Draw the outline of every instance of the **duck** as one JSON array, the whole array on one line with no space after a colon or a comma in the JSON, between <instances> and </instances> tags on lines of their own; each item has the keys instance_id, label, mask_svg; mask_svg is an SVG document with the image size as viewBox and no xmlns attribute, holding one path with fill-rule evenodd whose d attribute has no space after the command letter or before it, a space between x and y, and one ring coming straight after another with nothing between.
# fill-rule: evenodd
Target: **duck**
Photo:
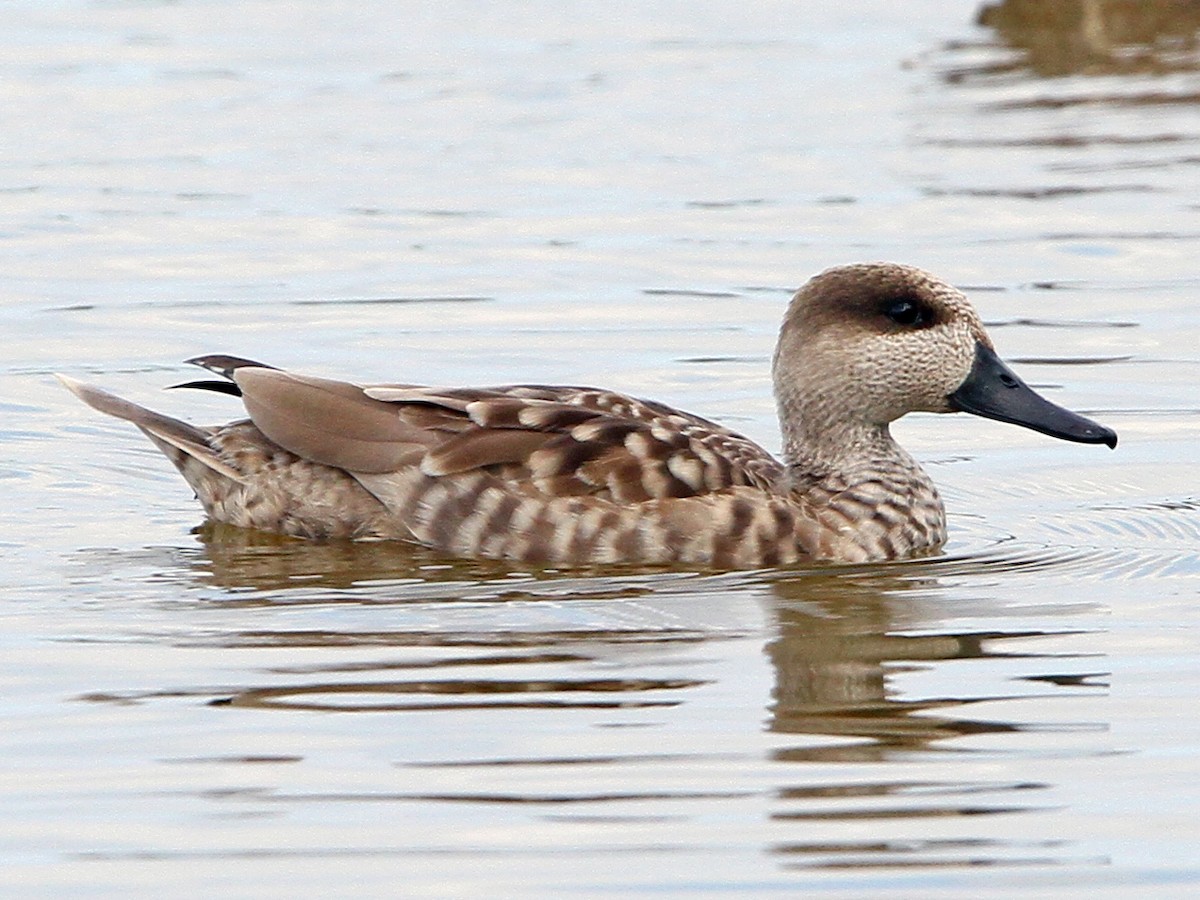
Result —
<instances>
[{"instance_id":1,"label":"duck","mask_svg":"<svg viewBox=\"0 0 1200 900\"><path fill-rule=\"evenodd\" d=\"M964 412L1025 427L1067 441L1116 447L1116 432L1038 395L1003 362L964 293L919 268L895 263L860 263L827 269L796 290L785 312L771 366L782 442L781 459L731 428L665 404L599 388L526 384L476 388L444 388L413 384L360 384L299 374L239 357L212 354L189 360L213 376L179 385L240 397L248 417L218 426L200 428L62 375L61 382L91 408L137 426L179 470L212 521L312 540L383 540L416 543L448 557L504 560L533 566L682 565L725 571L813 563L869 563L935 554L947 540L945 507L928 473L893 438L889 425L906 414Z\"/></svg>"}]
</instances>

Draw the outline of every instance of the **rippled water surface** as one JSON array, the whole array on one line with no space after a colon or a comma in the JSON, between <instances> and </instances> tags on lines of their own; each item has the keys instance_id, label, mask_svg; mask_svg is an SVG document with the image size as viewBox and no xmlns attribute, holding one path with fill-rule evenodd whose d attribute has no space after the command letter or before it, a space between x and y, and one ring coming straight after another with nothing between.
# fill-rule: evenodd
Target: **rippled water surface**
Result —
<instances>
[{"instance_id":1,"label":"rippled water surface","mask_svg":"<svg viewBox=\"0 0 1200 900\"><path fill-rule=\"evenodd\" d=\"M0 38L5 137L0 149L0 486L0 686L0 893L15 896L1008 896L1195 896L1200 889L1200 452L1200 59L1196 5L1169 1L627 4L84 2L8 2ZM910 416L896 430L944 489L953 539L930 561L742 573L535 571L451 561L393 545L311 545L206 525L180 478L136 430L88 411L52 381L57 370L200 422L235 416L232 399L160 391L192 375L178 361L205 352L237 353L314 373L378 381L595 383L678 404L779 446L767 369L776 327L791 289L829 264L887 258L929 267L972 295L1004 356L1045 394L1117 428L1118 450L1075 445L969 416Z\"/></svg>"}]
</instances>

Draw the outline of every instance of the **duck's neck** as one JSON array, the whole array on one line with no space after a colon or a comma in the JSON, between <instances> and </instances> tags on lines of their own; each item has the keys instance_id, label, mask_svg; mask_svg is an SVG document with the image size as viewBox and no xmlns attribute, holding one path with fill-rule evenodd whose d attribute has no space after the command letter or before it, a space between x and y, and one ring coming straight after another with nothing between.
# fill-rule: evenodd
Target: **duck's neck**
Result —
<instances>
[{"instance_id":1,"label":"duck's neck","mask_svg":"<svg viewBox=\"0 0 1200 900\"><path fill-rule=\"evenodd\" d=\"M779 418L783 440L783 455L792 489L802 489L807 485L817 485L834 492L867 481L893 488L899 496L936 495L932 482L918 464L893 438L887 421L874 421L861 413L873 406L868 402L856 403L854 397L821 389L819 379L783 379L777 370L775 381Z\"/></svg>"},{"instance_id":2,"label":"duck's neck","mask_svg":"<svg viewBox=\"0 0 1200 900\"><path fill-rule=\"evenodd\" d=\"M887 468L892 468L898 463L916 466L915 462L894 440L887 425L875 425L845 421L825 423L815 427L799 418L784 419L784 438L783 457L789 471L795 476L817 481L869 467L880 462Z\"/></svg>"},{"instance_id":3,"label":"duck's neck","mask_svg":"<svg viewBox=\"0 0 1200 900\"><path fill-rule=\"evenodd\" d=\"M900 506L942 506L933 482L917 461L894 440L887 425L870 425L842 421L805 432L803 420L792 419L784 434L785 489L803 494L814 489L830 494L845 492L855 493L864 487L869 493L885 496Z\"/></svg>"},{"instance_id":4,"label":"duck's neck","mask_svg":"<svg viewBox=\"0 0 1200 900\"><path fill-rule=\"evenodd\" d=\"M821 431L821 440L813 440L795 431L785 436L786 481L780 487L830 528L817 552L829 558L861 562L894 558L932 552L946 541L945 510L932 479L908 453L894 441L887 426L853 428L845 425Z\"/></svg>"}]
</instances>

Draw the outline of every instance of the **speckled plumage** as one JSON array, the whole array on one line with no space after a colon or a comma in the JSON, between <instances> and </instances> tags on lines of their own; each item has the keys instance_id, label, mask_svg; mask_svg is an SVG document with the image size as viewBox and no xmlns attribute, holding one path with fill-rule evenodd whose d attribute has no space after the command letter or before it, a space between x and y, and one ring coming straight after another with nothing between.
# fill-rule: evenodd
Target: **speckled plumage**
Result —
<instances>
[{"instance_id":1,"label":"speckled plumage","mask_svg":"<svg viewBox=\"0 0 1200 900\"><path fill-rule=\"evenodd\" d=\"M784 446L782 462L746 438L708 420L655 403L593 388L530 386L443 390L411 385L361 386L292 374L234 357L203 357L193 361L230 380L221 390L241 395L251 418L220 427L197 428L64 378L85 403L138 425L175 464L215 521L314 539L375 539L415 541L454 556L562 565L675 563L724 569L769 566L811 560L863 562L931 553L946 540L943 505L927 473L891 438L887 424L909 411L954 412L951 395L969 379L978 345L991 346L976 314L961 293L920 270L892 264L868 264L828 270L796 293L785 316L773 368ZM1106 433L1070 439L1109 442ZM922 315L906 322L913 304Z\"/></svg>"}]
</instances>

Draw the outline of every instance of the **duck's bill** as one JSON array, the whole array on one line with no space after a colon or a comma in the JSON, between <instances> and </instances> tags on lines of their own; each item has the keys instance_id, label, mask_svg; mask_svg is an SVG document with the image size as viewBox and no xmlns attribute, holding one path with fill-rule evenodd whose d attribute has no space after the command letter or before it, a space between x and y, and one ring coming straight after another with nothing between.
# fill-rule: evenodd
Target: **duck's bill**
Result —
<instances>
[{"instance_id":1,"label":"duck's bill","mask_svg":"<svg viewBox=\"0 0 1200 900\"><path fill-rule=\"evenodd\" d=\"M1084 443L1103 443L1114 449L1118 438L1113 430L1050 402L1031 389L987 346L977 342L974 364L967 378L948 398L955 409L1004 422L1020 425L1057 438Z\"/></svg>"}]
</instances>

